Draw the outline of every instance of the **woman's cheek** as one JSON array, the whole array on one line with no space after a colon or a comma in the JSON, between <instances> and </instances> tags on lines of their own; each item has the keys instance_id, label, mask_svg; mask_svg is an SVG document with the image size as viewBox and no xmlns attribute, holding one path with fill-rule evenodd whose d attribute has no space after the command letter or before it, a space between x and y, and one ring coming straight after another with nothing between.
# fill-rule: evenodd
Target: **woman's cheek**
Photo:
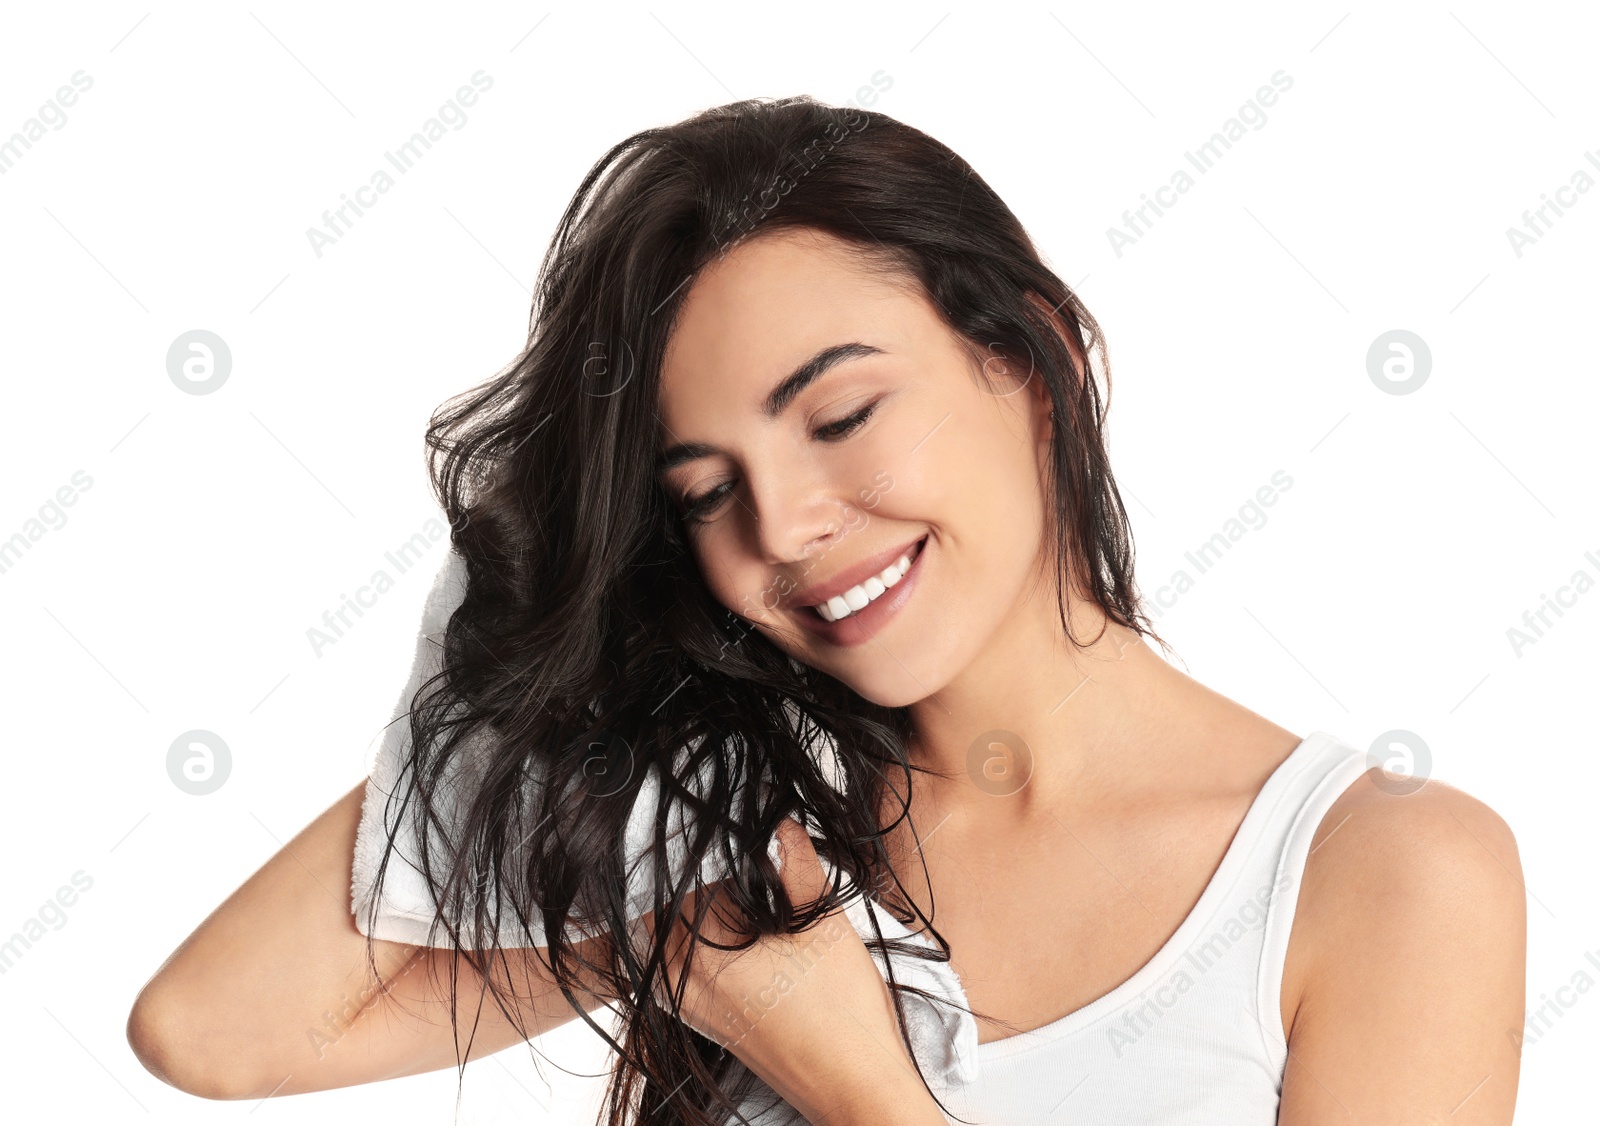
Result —
<instances>
[{"instance_id":1,"label":"woman's cheek","mask_svg":"<svg viewBox=\"0 0 1600 1126\"><path fill-rule=\"evenodd\" d=\"M914 452L902 455L889 471L894 486L883 493L878 512L898 518L936 524L947 523L954 515L949 506L961 497L962 455L947 448L941 449L936 446L943 430Z\"/></svg>"}]
</instances>

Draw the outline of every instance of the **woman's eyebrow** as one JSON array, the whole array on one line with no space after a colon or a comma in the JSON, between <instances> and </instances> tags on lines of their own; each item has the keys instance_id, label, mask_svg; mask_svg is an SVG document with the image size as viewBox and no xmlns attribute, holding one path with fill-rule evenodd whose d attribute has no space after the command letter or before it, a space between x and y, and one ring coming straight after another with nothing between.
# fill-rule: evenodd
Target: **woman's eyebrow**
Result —
<instances>
[{"instance_id":1,"label":"woman's eyebrow","mask_svg":"<svg viewBox=\"0 0 1600 1126\"><path fill-rule=\"evenodd\" d=\"M770 417L775 417L810 384L837 364L865 356L883 354L881 349L858 341L824 347L780 382L768 395L762 410Z\"/></svg>"},{"instance_id":2,"label":"woman's eyebrow","mask_svg":"<svg viewBox=\"0 0 1600 1126\"><path fill-rule=\"evenodd\" d=\"M776 417L809 385L838 364L867 356L884 354L883 349L856 341L828 346L820 350L777 384L768 395L763 405L763 413L770 417ZM713 447L699 443L680 443L665 449L658 459L658 472L664 473L678 466L719 452Z\"/></svg>"},{"instance_id":3,"label":"woman's eyebrow","mask_svg":"<svg viewBox=\"0 0 1600 1126\"><path fill-rule=\"evenodd\" d=\"M668 448L658 457L657 466L658 473L665 473L678 466L702 458L712 456L718 452L714 447L699 443L679 443Z\"/></svg>"}]
</instances>

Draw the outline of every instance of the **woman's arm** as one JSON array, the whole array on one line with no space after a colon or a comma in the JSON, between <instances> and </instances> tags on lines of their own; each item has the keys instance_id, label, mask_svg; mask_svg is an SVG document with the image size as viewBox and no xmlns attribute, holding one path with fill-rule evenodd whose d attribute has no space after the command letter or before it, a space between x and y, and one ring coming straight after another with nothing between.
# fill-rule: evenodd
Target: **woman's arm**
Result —
<instances>
[{"instance_id":1,"label":"woman's arm","mask_svg":"<svg viewBox=\"0 0 1600 1126\"><path fill-rule=\"evenodd\" d=\"M448 1008L451 950L374 940L374 958L389 993L380 991L367 966L367 938L356 929L350 901L354 845L366 784L364 779L288 843L199 925L140 991L127 1024L129 1042L143 1066L180 1090L208 1098L242 1099L325 1090L457 1066L457 1047ZM523 1040L486 993L480 1006L481 980L463 959L456 987L462 1048L471 1040L470 1059L482 1058ZM575 1013L531 949L505 949L519 995L533 997L520 1012L530 1037L575 1019ZM597 1009L603 1001L589 994L586 1009Z\"/></svg>"},{"instance_id":2,"label":"woman's arm","mask_svg":"<svg viewBox=\"0 0 1600 1126\"><path fill-rule=\"evenodd\" d=\"M1526 894L1513 832L1491 808L1460 791L1431 780L1415 793L1388 793L1369 772L1343 793L1320 825L1308 862L1293 931L1306 933L1301 966L1292 968L1304 985L1293 1017L1279 1119L1281 1126L1449 1122L1452 1126L1507 1126L1512 1120L1519 1073L1525 994Z\"/></svg>"},{"instance_id":3,"label":"woman's arm","mask_svg":"<svg viewBox=\"0 0 1600 1126\"><path fill-rule=\"evenodd\" d=\"M212 1099L255 1099L356 1085L457 1066L457 1049L447 1004L451 950L374 940L374 956L388 992L379 990L366 965L366 937L357 930L349 901L355 840L366 784L365 779L293 839L202 922L139 993L127 1025L128 1040L140 1062L157 1077L188 1093ZM749 997L765 998L757 1020L728 1036L733 1053L811 1119L832 1126L889 1121L941 1125L945 1120L916 1077L900 1041L882 978L856 932L839 912L798 946L771 938L736 956L719 959L708 949L697 954L687 997L702 1032L724 1033L723 1013L749 1009ZM517 1044L524 1038L487 995L479 1006L480 979L464 960L457 985L461 1044L473 1061ZM505 948L518 994L531 999L518 1014L531 1037L577 1017L532 949ZM784 880L794 894L816 895L821 875L809 838L792 823L785 828ZM581 945L587 957L604 959L601 937ZM604 1005L601 995L579 994L590 1012Z\"/></svg>"}]
</instances>

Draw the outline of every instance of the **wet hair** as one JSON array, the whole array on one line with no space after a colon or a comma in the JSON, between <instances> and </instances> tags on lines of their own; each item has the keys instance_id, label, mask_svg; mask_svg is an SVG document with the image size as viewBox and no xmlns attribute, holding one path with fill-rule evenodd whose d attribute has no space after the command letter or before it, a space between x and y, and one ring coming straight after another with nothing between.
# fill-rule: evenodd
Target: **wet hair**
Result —
<instances>
[{"instance_id":1,"label":"wet hair","mask_svg":"<svg viewBox=\"0 0 1600 1126\"><path fill-rule=\"evenodd\" d=\"M712 598L689 551L682 517L659 484L657 395L663 352L695 275L746 239L780 230L811 229L847 242L881 276L920 288L984 374L993 360L1041 382L1055 414L1046 521L1058 554L1060 618L1069 638L1068 586L1119 624L1154 638L1134 583L1132 542L1103 439L1109 364L1099 327L1077 296L1047 267L1018 219L969 165L939 141L882 113L829 106L804 96L733 102L623 139L591 167L565 211L540 269L526 349L502 373L439 408L427 431L429 473L465 570L464 596L441 638L440 669L411 700L404 794L432 891L450 947L474 967L506 1018L523 1028L498 936L509 923L535 947L530 922L543 927L549 967L575 1011L617 1052L600 1116L609 1125L733 1121L742 1067L731 1053L683 1023L663 973L676 923L694 930L693 959L707 891L737 912L743 948L765 935L799 932L867 893L931 944L887 941L874 918L868 948L948 962L949 948L891 871L885 839L909 814L908 710L870 703L837 679L795 660ZM653 934L605 945L602 958L575 947L567 930L630 935L625 830L648 773L658 777L650 851ZM800 815L837 878L815 902L792 903L767 852L778 823ZM447 777L469 753L482 756L456 822L447 812ZM623 1023L616 1039L579 1004L586 989L605 997ZM667 814L676 805L690 812L681 864L667 857ZM909 984L889 982L903 1036ZM886 826L879 813L895 802L900 813Z\"/></svg>"}]
</instances>

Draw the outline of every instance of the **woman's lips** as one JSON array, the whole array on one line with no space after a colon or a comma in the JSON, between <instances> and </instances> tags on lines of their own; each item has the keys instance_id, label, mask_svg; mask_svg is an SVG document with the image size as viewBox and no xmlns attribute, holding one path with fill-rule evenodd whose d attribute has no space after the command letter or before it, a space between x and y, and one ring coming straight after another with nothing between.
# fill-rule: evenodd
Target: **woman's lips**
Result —
<instances>
[{"instance_id":1,"label":"woman's lips","mask_svg":"<svg viewBox=\"0 0 1600 1126\"><path fill-rule=\"evenodd\" d=\"M911 547L911 564L898 582L865 606L835 621L827 621L810 605L792 604L791 612L809 632L835 645L849 647L862 644L875 636L885 625L906 604L917 587L926 553L927 536Z\"/></svg>"},{"instance_id":2,"label":"woman's lips","mask_svg":"<svg viewBox=\"0 0 1600 1126\"><path fill-rule=\"evenodd\" d=\"M881 573L902 558L916 551L924 538L904 541L898 545L881 550L836 573L825 581L813 582L790 591L784 601L789 607L811 607L827 602L833 597L845 595L848 590Z\"/></svg>"}]
</instances>

